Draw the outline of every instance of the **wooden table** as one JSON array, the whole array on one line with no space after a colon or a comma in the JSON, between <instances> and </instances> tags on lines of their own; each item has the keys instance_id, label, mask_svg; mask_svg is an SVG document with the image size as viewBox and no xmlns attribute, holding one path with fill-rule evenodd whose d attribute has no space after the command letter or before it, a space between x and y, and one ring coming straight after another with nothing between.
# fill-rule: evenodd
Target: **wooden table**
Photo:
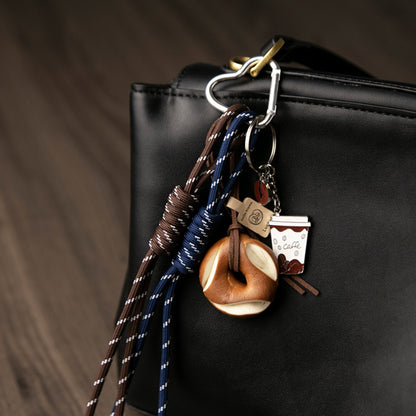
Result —
<instances>
[{"instance_id":1,"label":"wooden table","mask_svg":"<svg viewBox=\"0 0 416 416\"><path fill-rule=\"evenodd\" d=\"M232 55L254 55L270 36L278 32L316 42L346 56L378 77L416 83L415 1L359 0L340 3L329 0L286 2L259 1L255 2L211 0L191 2L184 0L125 1L121 2L73 1L38 2L5 0L0 3L0 329L0 413L14 416L81 415L111 331L127 263L129 215L129 88L132 81L167 83L185 65L196 60L222 64ZM104 390L99 414L108 414L115 390L116 375L113 369Z\"/></svg>"}]
</instances>

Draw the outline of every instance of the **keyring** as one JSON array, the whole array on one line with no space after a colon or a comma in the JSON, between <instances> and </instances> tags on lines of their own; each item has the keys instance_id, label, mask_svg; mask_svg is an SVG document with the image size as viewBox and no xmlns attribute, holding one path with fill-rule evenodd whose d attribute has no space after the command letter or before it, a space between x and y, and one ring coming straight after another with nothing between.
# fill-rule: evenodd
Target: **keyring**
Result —
<instances>
[{"instance_id":1,"label":"keyring","mask_svg":"<svg viewBox=\"0 0 416 416\"><path fill-rule=\"evenodd\" d=\"M260 124L264 118L264 116L258 116L250 123L246 133L245 140L245 149L247 160L248 165L259 175L259 168L257 168L253 165L251 157L251 151L250 146L251 136L254 128L258 129ZM271 131L272 137L272 146L269 158L267 162L261 166L267 165L271 165L272 162L275 156L277 145L277 138L275 130L272 124L268 124Z\"/></svg>"}]
</instances>

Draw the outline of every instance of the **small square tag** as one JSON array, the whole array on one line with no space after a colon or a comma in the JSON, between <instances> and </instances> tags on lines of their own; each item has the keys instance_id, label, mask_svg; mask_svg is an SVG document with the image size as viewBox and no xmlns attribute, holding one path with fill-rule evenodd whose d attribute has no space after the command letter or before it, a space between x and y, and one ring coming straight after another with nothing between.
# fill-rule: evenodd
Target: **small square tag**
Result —
<instances>
[{"instance_id":1,"label":"small square tag","mask_svg":"<svg viewBox=\"0 0 416 416\"><path fill-rule=\"evenodd\" d=\"M274 212L266 208L261 204L250 198L245 198L242 202L231 196L226 206L238 212L237 220L239 223L262 237L267 237L270 233L270 228L269 224Z\"/></svg>"}]
</instances>

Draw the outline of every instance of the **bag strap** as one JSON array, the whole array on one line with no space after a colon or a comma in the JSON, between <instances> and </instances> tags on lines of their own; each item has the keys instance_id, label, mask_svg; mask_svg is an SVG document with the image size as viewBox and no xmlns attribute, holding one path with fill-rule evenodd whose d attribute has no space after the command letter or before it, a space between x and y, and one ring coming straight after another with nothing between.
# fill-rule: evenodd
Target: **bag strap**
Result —
<instances>
[{"instance_id":1,"label":"bag strap","mask_svg":"<svg viewBox=\"0 0 416 416\"><path fill-rule=\"evenodd\" d=\"M280 35L276 35L266 43L261 49L262 56L281 38L284 40L284 44L277 54L277 60L279 63L286 62L298 63L316 71L328 72L354 76L373 78L370 74L344 58L328 50L312 43L299 40L289 37Z\"/></svg>"}]
</instances>

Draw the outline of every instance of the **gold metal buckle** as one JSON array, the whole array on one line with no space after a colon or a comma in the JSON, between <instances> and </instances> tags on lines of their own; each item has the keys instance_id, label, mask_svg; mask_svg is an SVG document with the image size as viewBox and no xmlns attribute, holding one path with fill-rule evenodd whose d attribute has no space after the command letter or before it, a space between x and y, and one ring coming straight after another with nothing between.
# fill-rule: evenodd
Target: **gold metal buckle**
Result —
<instances>
[{"instance_id":1,"label":"gold metal buckle","mask_svg":"<svg viewBox=\"0 0 416 416\"><path fill-rule=\"evenodd\" d=\"M234 71L238 71L243 65L246 61L247 62L250 58L246 56L236 56L229 59L229 68Z\"/></svg>"},{"instance_id":2,"label":"gold metal buckle","mask_svg":"<svg viewBox=\"0 0 416 416\"><path fill-rule=\"evenodd\" d=\"M273 58L277 53L283 46L285 42L283 38L279 38L277 42L267 51L260 61L250 69L249 74L254 78L258 76L261 71ZM238 56L230 59L229 64L230 69L237 71L242 67L244 63L251 58L243 56Z\"/></svg>"}]
</instances>

